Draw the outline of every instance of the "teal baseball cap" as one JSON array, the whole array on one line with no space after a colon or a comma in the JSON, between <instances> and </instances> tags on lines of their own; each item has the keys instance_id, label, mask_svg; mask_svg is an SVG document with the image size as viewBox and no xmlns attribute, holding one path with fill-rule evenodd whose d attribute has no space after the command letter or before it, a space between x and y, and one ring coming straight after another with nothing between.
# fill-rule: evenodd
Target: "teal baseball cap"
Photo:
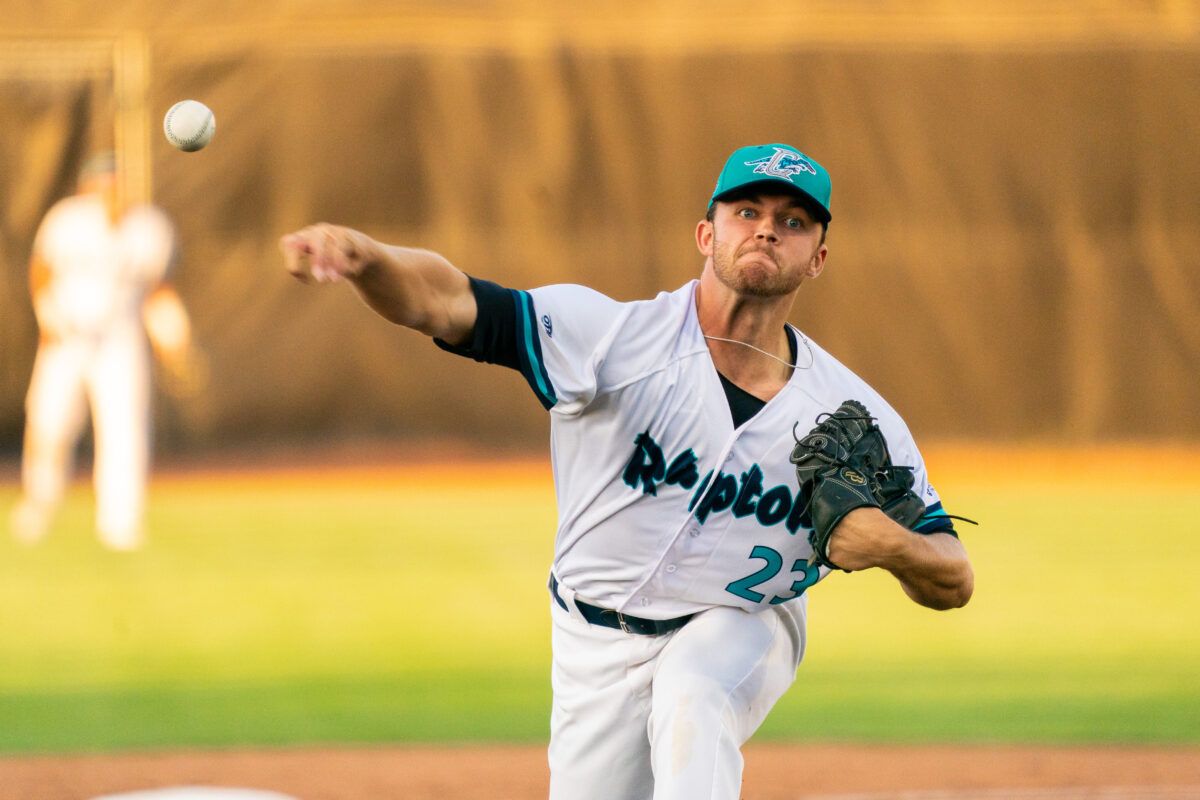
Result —
<instances>
[{"instance_id":1,"label":"teal baseball cap","mask_svg":"<svg viewBox=\"0 0 1200 800\"><path fill-rule=\"evenodd\" d=\"M830 210L831 182L828 172L818 163L795 148L784 144L765 144L738 148L727 160L719 176L709 206L747 187L762 184L764 189L783 187L810 201L811 210L819 221L827 224L831 219Z\"/></svg>"}]
</instances>

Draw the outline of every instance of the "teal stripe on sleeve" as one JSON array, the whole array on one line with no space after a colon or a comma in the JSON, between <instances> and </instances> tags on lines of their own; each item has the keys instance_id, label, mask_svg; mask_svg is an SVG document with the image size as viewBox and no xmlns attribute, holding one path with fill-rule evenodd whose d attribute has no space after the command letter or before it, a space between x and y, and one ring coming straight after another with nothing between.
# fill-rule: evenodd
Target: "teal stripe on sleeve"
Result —
<instances>
[{"instance_id":1,"label":"teal stripe on sleeve","mask_svg":"<svg viewBox=\"0 0 1200 800\"><path fill-rule=\"evenodd\" d=\"M520 341L517 348L520 359L522 373L544 407L549 410L559 401L545 367L540 345L540 340L535 328L536 320L532 297L526 291L512 290L518 312Z\"/></svg>"},{"instance_id":2,"label":"teal stripe on sleeve","mask_svg":"<svg viewBox=\"0 0 1200 800\"><path fill-rule=\"evenodd\" d=\"M926 512L912 529L917 532L923 534L940 533L948 533L958 538L952 521L946 514L941 503L939 502L926 508Z\"/></svg>"}]
</instances>

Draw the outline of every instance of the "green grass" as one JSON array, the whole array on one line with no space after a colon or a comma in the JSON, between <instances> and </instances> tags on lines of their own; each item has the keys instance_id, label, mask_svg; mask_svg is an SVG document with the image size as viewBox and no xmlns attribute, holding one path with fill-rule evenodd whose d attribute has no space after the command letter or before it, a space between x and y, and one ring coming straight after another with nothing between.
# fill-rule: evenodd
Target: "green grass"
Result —
<instances>
[{"instance_id":1,"label":"green grass","mask_svg":"<svg viewBox=\"0 0 1200 800\"><path fill-rule=\"evenodd\" d=\"M984 522L980 528L959 524L976 570L976 595L965 609L937 614L907 602L891 577L874 572L836 576L815 588L810 599L810 651L796 684L760 735L904 741L1200 742L1200 522L1200 488L1123 486L1115 489L1067 485L1020 487L1015 483L985 488L943 484L943 495L954 497L954 508Z\"/></svg>"},{"instance_id":2,"label":"green grass","mask_svg":"<svg viewBox=\"0 0 1200 800\"><path fill-rule=\"evenodd\" d=\"M91 492L77 487L48 541L29 549L0 538L0 750L49 752L173 746L411 741L539 741L547 736L549 705L548 599L544 588L555 524L550 484L508 485L297 480L259 483L249 476L236 482L168 481L152 486L149 545L136 555L103 552L90 532ZM812 589L808 654L795 686L764 725L760 739L1200 743L1200 488L982 487L942 483L955 508L986 523L963 531L977 571L976 598L963 610L940 614L913 606L886 574L837 575ZM0 510L10 508L16 489L0 486Z\"/></svg>"}]
</instances>

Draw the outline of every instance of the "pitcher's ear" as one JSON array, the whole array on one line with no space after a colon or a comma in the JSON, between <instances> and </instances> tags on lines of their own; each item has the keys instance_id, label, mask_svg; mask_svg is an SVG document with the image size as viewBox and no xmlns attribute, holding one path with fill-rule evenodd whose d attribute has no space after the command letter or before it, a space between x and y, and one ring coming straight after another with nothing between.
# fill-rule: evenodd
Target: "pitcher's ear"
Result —
<instances>
[{"instance_id":1,"label":"pitcher's ear","mask_svg":"<svg viewBox=\"0 0 1200 800\"><path fill-rule=\"evenodd\" d=\"M823 271L828 253L828 249L826 245L822 244L814 254L805 271L809 278L814 279L820 276Z\"/></svg>"},{"instance_id":2,"label":"pitcher's ear","mask_svg":"<svg viewBox=\"0 0 1200 800\"><path fill-rule=\"evenodd\" d=\"M698 223L696 231L696 240L698 248L701 254L707 257L712 255L712 249L714 237L714 227L713 223L707 220L703 220Z\"/></svg>"}]
</instances>

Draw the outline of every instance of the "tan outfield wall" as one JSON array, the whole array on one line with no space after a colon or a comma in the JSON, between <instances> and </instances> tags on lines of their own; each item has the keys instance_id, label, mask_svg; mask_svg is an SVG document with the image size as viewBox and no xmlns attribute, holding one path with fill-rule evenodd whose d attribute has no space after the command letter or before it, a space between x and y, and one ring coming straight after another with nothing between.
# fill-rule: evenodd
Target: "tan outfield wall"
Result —
<instances>
[{"instance_id":1,"label":"tan outfield wall","mask_svg":"<svg viewBox=\"0 0 1200 800\"><path fill-rule=\"evenodd\" d=\"M414 4L355 3L334 17L305 4L280 2L238 12L150 3L46 10L42 19L0 19L0 338L0 448L15 449L36 338L24 271L35 225L92 146L118 146L129 196L151 196L175 217L185 249L175 276L213 366L210 390L185 402L165 402L159 424L164 447L200 447L234 440L349 435L425 438L443 435L533 443L544 437L545 415L515 374L448 357L418 337L374 319L345 288L318 291L294 285L281 271L274 243L287 230L317 220L345 222L388 240L437 248L468 272L517 287L581 281L623 300L673 288L699 272L692 234L725 155L737 145L783 140L801 147L831 170L834 188L828 272L801 292L792 320L878 387L924 437L1064 440L1200 438L1200 229L1195 220L1200 187L1200 16L1195 3L985 3L953 15L940 3L779 5L747 18L720 4L597 4L584 16L523 3L463 3L430 12ZM203 100L217 112L217 137L197 155L176 153L160 136L161 112L185 96Z\"/></svg>"}]
</instances>

